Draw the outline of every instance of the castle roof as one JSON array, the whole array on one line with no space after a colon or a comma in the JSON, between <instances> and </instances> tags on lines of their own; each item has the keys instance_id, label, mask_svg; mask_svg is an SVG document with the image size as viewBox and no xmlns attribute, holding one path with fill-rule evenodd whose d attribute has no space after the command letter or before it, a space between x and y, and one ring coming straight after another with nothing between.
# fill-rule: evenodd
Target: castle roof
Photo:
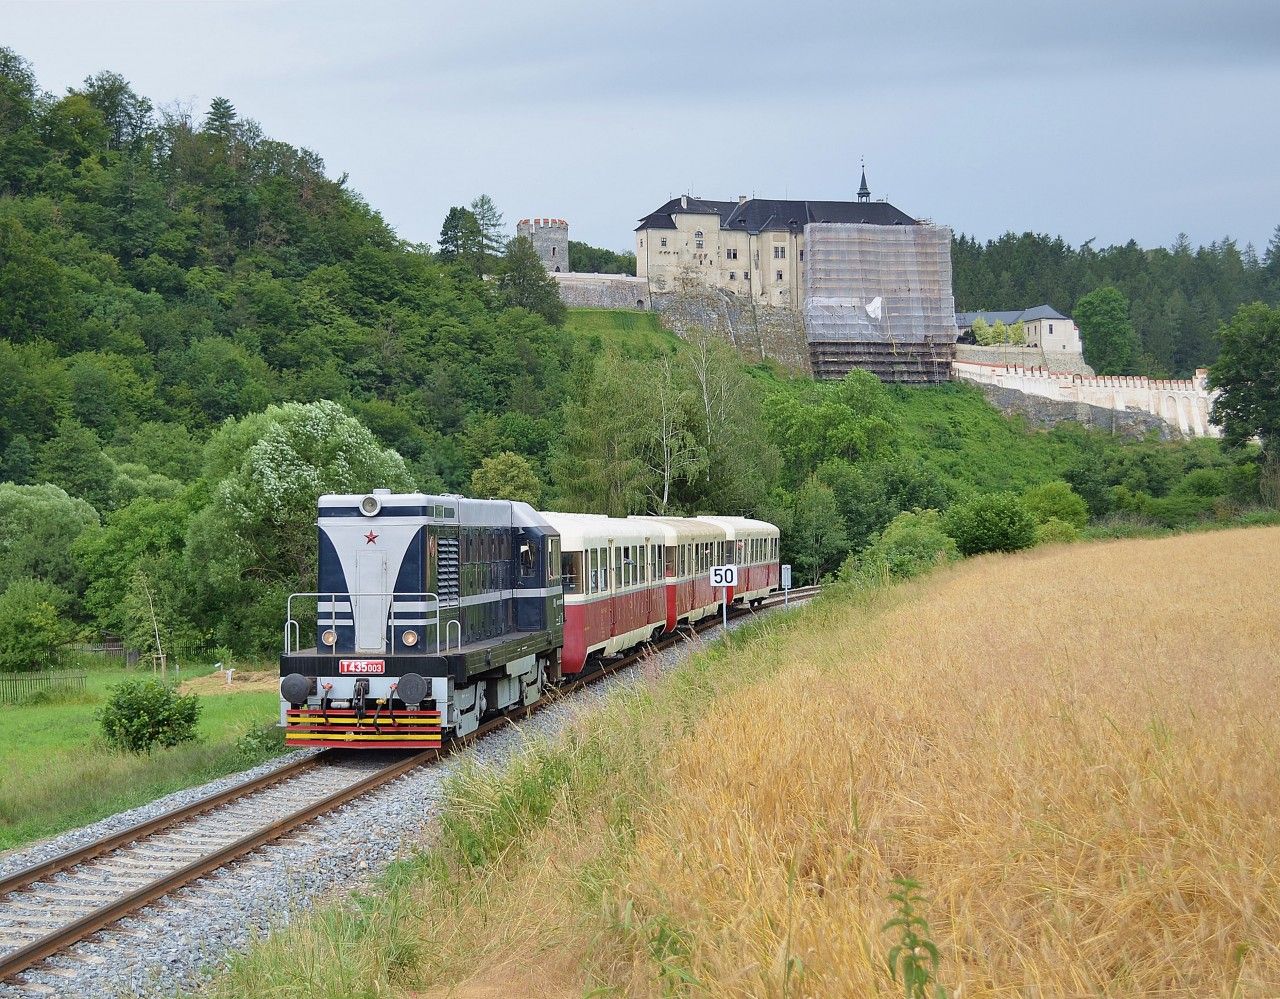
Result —
<instances>
[{"instance_id":1,"label":"castle roof","mask_svg":"<svg viewBox=\"0 0 1280 999\"><path fill-rule=\"evenodd\" d=\"M956 313L956 325L961 328L969 328L977 318L981 318L990 325L998 321L1010 325L1020 321L1031 321L1044 319L1069 321L1069 317L1060 314L1050 306L1046 304L1024 310L1002 311L977 311Z\"/></svg>"},{"instance_id":2,"label":"castle roof","mask_svg":"<svg viewBox=\"0 0 1280 999\"><path fill-rule=\"evenodd\" d=\"M755 235L764 231L786 231L802 229L807 223L854 223L880 225L917 225L921 223L885 201L830 201L784 200L755 198L738 201L716 201L687 196L674 198L640 220L637 229L676 229L674 216L678 214L700 214L717 216L721 229L744 231Z\"/></svg>"}]
</instances>

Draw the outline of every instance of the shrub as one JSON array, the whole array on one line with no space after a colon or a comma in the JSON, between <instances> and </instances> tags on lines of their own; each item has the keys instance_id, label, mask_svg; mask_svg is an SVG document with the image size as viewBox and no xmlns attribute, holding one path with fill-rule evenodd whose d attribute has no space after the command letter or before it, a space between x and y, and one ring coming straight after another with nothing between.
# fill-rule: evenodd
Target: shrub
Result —
<instances>
[{"instance_id":1,"label":"shrub","mask_svg":"<svg viewBox=\"0 0 1280 999\"><path fill-rule=\"evenodd\" d=\"M959 554L955 541L943 531L941 515L935 509L899 513L860 555L851 557L841 569L841 578L851 582L873 582L889 578L910 578L958 558Z\"/></svg>"},{"instance_id":2,"label":"shrub","mask_svg":"<svg viewBox=\"0 0 1280 999\"><path fill-rule=\"evenodd\" d=\"M1035 542L1035 520L1019 496L1011 493L979 494L950 507L942 522L947 534L954 538L961 554L967 556L997 551L1014 551L1030 547Z\"/></svg>"},{"instance_id":3,"label":"shrub","mask_svg":"<svg viewBox=\"0 0 1280 999\"><path fill-rule=\"evenodd\" d=\"M201 706L196 695L180 696L171 685L149 678L130 679L112 687L106 703L98 715L106 742L118 750L139 753L148 752L156 746L172 747L195 739L195 732Z\"/></svg>"},{"instance_id":4,"label":"shrub","mask_svg":"<svg viewBox=\"0 0 1280 999\"><path fill-rule=\"evenodd\" d=\"M1031 514L1039 524L1044 524L1052 518L1078 528L1084 527L1088 521L1089 509L1084 499L1065 481L1053 481L1032 487L1024 492L1023 501Z\"/></svg>"},{"instance_id":5,"label":"shrub","mask_svg":"<svg viewBox=\"0 0 1280 999\"><path fill-rule=\"evenodd\" d=\"M1177 494L1164 497L1154 498L1142 496L1141 514L1164 527L1177 528L1189 526L1197 521L1212 517L1215 504L1214 498L1188 494Z\"/></svg>"},{"instance_id":6,"label":"shrub","mask_svg":"<svg viewBox=\"0 0 1280 999\"><path fill-rule=\"evenodd\" d=\"M1035 544L1060 543L1074 542L1080 539L1080 532L1077 526L1054 517L1052 517L1035 526Z\"/></svg>"},{"instance_id":7,"label":"shrub","mask_svg":"<svg viewBox=\"0 0 1280 999\"><path fill-rule=\"evenodd\" d=\"M1226 472L1215 468L1199 468L1187 473L1172 491L1172 495L1212 498L1226 495L1231 491Z\"/></svg>"}]
</instances>

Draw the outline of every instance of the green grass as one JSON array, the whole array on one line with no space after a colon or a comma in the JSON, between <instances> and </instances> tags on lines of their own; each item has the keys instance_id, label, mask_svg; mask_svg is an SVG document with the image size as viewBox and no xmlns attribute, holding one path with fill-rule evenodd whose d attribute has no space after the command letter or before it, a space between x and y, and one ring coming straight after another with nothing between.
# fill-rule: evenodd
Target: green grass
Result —
<instances>
[{"instance_id":1,"label":"green grass","mask_svg":"<svg viewBox=\"0 0 1280 999\"><path fill-rule=\"evenodd\" d=\"M679 341L675 335L661 326L656 313L649 311L573 308L568 310L565 328L567 332L595 347L630 358L646 358L668 353L674 349Z\"/></svg>"},{"instance_id":2,"label":"green grass","mask_svg":"<svg viewBox=\"0 0 1280 999\"><path fill-rule=\"evenodd\" d=\"M89 670L84 693L62 696L53 702L0 707L0 755L6 762L0 777L0 851L82 825L171 793L252 766L280 751L275 739L241 741L248 733L275 722L279 700L273 690L203 696L197 742L140 756L112 752L103 742L95 715L112 685L130 676L150 675L145 671L101 667ZM183 672L185 677L210 671L206 669Z\"/></svg>"},{"instance_id":3,"label":"green grass","mask_svg":"<svg viewBox=\"0 0 1280 999\"><path fill-rule=\"evenodd\" d=\"M922 453L956 482L982 491L1017 490L1058 478L1070 452L1047 432L1030 432L1021 417L1007 417L990 404L978 389L957 382L930 386L895 386L890 389L898 415L903 451Z\"/></svg>"}]
</instances>

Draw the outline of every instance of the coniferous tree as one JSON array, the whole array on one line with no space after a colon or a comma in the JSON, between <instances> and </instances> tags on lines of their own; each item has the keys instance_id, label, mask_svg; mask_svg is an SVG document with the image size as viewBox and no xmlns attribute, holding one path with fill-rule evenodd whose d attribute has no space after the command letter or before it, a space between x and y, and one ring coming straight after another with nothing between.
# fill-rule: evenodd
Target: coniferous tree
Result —
<instances>
[{"instance_id":1,"label":"coniferous tree","mask_svg":"<svg viewBox=\"0 0 1280 999\"><path fill-rule=\"evenodd\" d=\"M215 97L212 102L203 127L204 131L228 140L234 137L237 118L237 113L233 103L223 97Z\"/></svg>"},{"instance_id":2,"label":"coniferous tree","mask_svg":"<svg viewBox=\"0 0 1280 999\"><path fill-rule=\"evenodd\" d=\"M480 249L484 257L484 273L490 273L492 269L492 262L503 254L506 244L503 217L493 200L486 194L481 194L470 204L470 211L474 218L480 234Z\"/></svg>"},{"instance_id":3,"label":"coniferous tree","mask_svg":"<svg viewBox=\"0 0 1280 999\"><path fill-rule=\"evenodd\" d=\"M479 264L483 251L483 234L475 215L467 208L455 206L450 208L443 223L439 241L439 255L443 260L460 262L476 268L479 273Z\"/></svg>"}]
</instances>

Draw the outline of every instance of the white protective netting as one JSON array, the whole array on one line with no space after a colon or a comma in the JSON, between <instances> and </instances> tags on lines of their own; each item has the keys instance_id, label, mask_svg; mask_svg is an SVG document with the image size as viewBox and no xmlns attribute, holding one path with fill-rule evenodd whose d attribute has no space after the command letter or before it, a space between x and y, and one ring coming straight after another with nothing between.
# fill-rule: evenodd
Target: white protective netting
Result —
<instances>
[{"instance_id":1,"label":"white protective netting","mask_svg":"<svg viewBox=\"0 0 1280 999\"><path fill-rule=\"evenodd\" d=\"M890 381L936 381L948 379L957 334L952 293L949 228L930 225L884 226L862 224L814 223L805 226L805 325L815 377L841 377L852 367L865 367Z\"/></svg>"}]
</instances>

